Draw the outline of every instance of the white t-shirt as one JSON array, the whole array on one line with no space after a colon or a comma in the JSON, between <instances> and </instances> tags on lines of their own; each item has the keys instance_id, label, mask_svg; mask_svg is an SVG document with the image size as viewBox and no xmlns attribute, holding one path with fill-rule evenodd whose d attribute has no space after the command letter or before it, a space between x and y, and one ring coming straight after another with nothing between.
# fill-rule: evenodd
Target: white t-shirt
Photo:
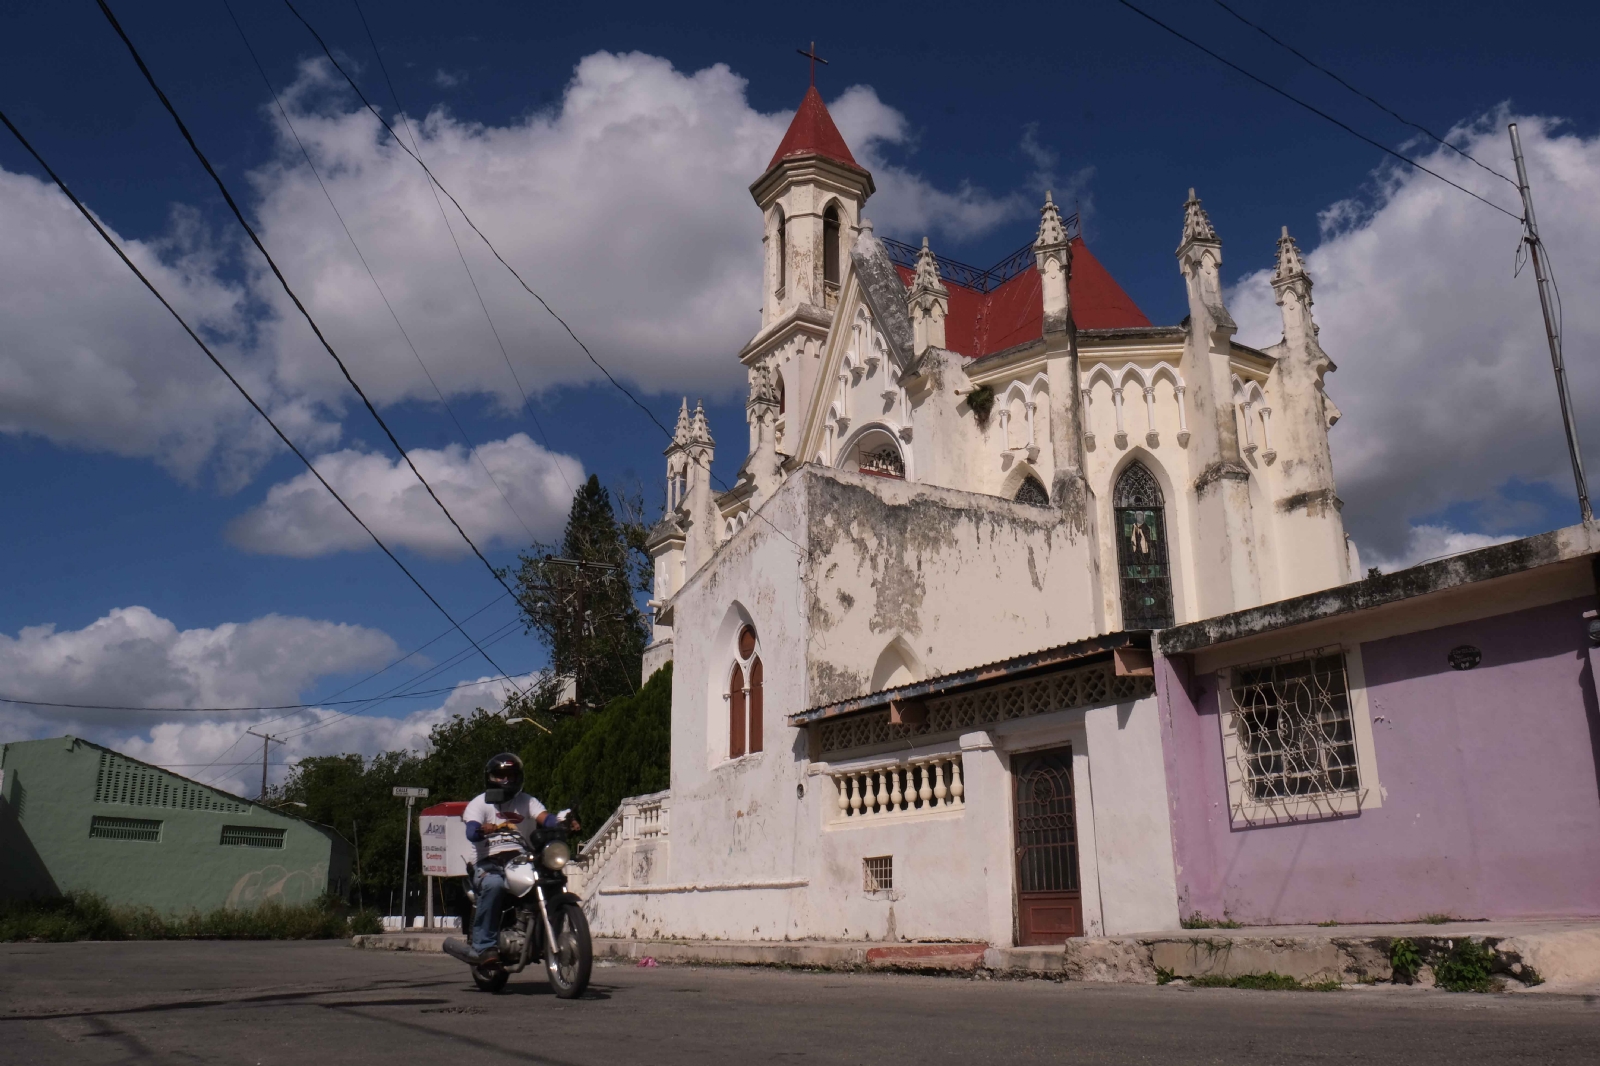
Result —
<instances>
[{"instance_id":1,"label":"white t-shirt","mask_svg":"<svg viewBox=\"0 0 1600 1066\"><path fill-rule=\"evenodd\" d=\"M478 822L484 829L483 838L475 842L477 860L480 861L492 855L519 850L529 843L538 819L547 810L539 800L524 792L520 792L511 799L498 805L491 805L481 793L468 803L462 815L463 822ZM498 824L507 828L490 829Z\"/></svg>"}]
</instances>

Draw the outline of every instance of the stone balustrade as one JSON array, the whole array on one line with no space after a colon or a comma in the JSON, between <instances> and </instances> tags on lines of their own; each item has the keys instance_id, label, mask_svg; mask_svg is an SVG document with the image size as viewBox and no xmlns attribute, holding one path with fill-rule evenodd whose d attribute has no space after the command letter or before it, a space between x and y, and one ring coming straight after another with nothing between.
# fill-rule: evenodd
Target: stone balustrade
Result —
<instances>
[{"instance_id":1,"label":"stone balustrade","mask_svg":"<svg viewBox=\"0 0 1600 1066\"><path fill-rule=\"evenodd\" d=\"M959 751L903 760L857 769L828 771L836 791L835 822L841 822L957 810L964 808L964 786L962 780L962 759Z\"/></svg>"}]
</instances>

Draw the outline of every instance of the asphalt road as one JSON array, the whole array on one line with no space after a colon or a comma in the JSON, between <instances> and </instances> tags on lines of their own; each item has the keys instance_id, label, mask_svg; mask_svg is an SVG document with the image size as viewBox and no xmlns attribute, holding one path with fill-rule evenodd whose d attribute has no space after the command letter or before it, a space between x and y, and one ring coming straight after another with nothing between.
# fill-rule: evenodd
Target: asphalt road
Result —
<instances>
[{"instance_id":1,"label":"asphalt road","mask_svg":"<svg viewBox=\"0 0 1600 1066\"><path fill-rule=\"evenodd\" d=\"M554 1066L750 1063L932 1064L1333 1063L1475 1064L1600 1062L1600 1001L1535 993L1480 995L1414 991L1260 992L1174 987L1125 987L874 974L851 975L731 968L617 966L597 968L589 999L557 1001L539 975L520 974L500 996L477 993L462 966L446 957L356 950L339 943L177 943L0 945L0 1064L222 1063L257 1064L539 1063Z\"/></svg>"}]
</instances>

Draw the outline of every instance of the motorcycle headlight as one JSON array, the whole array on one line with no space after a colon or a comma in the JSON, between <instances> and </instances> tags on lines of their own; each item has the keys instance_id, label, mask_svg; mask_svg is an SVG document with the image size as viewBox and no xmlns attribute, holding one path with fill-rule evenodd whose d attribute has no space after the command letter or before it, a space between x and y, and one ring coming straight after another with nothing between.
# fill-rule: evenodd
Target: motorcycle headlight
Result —
<instances>
[{"instance_id":1,"label":"motorcycle headlight","mask_svg":"<svg viewBox=\"0 0 1600 1066\"><path fill-rule=\"evenodd\" d=\"M544 846L541 857L541 864L551 870L561 870L571 860L571 853L568 845L560 841L553 841Z\"/></svg>"}]
</instances>

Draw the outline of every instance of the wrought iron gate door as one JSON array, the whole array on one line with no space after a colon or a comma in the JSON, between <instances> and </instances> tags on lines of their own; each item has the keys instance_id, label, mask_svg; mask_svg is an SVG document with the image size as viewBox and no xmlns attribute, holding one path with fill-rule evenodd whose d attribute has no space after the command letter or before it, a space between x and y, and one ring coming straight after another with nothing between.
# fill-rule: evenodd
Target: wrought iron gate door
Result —
<instances>
[{"instance_id":1,"label":"wrought iron gate door","mask_svg":"<svg viewBox=\"0 0 1600 1066\"><path fill-rule=\"evenodd\" d=\"M1070 747L1015 756L1011 764L1014 777L1019 945L1064 943L1068 937L1082 935L1082 916Z\"/></svg>"}]
</instances>

